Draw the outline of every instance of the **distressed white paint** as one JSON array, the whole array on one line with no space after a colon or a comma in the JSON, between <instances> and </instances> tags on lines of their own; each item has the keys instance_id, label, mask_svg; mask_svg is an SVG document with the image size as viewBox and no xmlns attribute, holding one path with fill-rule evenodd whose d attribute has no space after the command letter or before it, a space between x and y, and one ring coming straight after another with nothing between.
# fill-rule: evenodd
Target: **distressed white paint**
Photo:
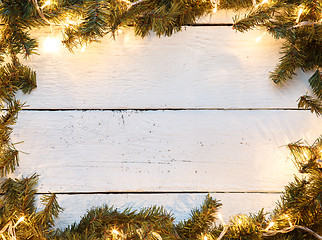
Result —
<instances>
[{"instance_id":1,"label":"distressed white paint","mask_svg":"<svg viewBox=\"0 0 322 240\"><path fill-rule=\"evenodd\" d=\"M39 190L63 193L72 192L114 191L119 192L170 191L249 191L256 192L281 191L284 185L289 182L296 171L285 148L280 146L303 138L312 142L322 131L321 120L306 111L273 110L191 111L125 111L121 112L104 111L22 112L14 129L13 140L17 142L25 140L16 147L27 154L21 154L20 166L13 176L18 177L36 172L40 175ZM309 90L307 82L309 75L301 73L285 87L279 88L269 80L269 71L273 70L280 56L278 52L282 43L265 34L258 44L254 40L263 33L255 31L243 34L237 33L229 27L188 27L170 38L150 36L144 39L135 37L130 29L119 35L116 41L106 38L99 44L91 44L83 54L78 49L74 55L61 48L58 53L48 53L42 49L44 38L58 34L59 29L36 32L41 42L40 55L32 57L28 63L37 70L38 88L29 95L19 95L32 108L55 109L78 108L111 108L115 109L180 108L295 108L297 98ZM199 206L204 198L204 194L137 194L97 195L58 195L59 202L65 210L58 222L58 228L79 220L88 207L108 204L138 208L154 204L163 205L174 213L178 220L186 218L192 208ZM243 193L218 193L213 195L224 203L223 212L227 219L231 214L255 212L264 207L270 211L279 194ZM199 22L231 23L231 13L220 12L211 17L206 17Z\"/></svg>"},{"instance_id":2,"label":"distressed white paint","mask_svg":"<svg viewBox=\"0 0 322 240\"><path fill-rule=\"evenodd\" d=\"M281 108L290 107L297 108L296 100L308 91L308 82L309 74L299 73L299 77L283 88L277 87L269 78L269 72L273 70L278 61L281 43L266 35L257 44L255 40L262 33L258 31L253 31L244 34L236 32L229 27L188 27L184 31L167 38L160 38L153 36L143 39L133 36L132 30L125 31L116 41L108 38L103 39L101 43L91 44L84 53L78 51L75 55L62 48L60 52L54 53L46 53L40 47L40 55L33 56L30 65L37 70L38 78L38 88L29 95L21 96L23 100L27 101L31 108L156 108L179 107L256 108L277 107ZM50 34L41 32L39 37L41 42Z\"/></svg>"},{"instance_id":3,"label":"distressed white paint","mask_svg":"<svg viewBox=\"0 0 322 240\"><path fill-rule=\"evenodd\" d=\"M21 166L14 175L27 175L35 171L41 175L40 191L64 192L73 191L178 191L182 190L225 191L281 191L295 171L292 161L287 159L289 152L281 146L304 137L309 141L314 140L322 130L321 120L308 112L302 111L130 111L121 112L101 111L90 111L84 112L65 111L61 112L22 112L14 133L14 141L26 140L17 148L29 154L22 156Z\"/></svg>"}]
</instances>

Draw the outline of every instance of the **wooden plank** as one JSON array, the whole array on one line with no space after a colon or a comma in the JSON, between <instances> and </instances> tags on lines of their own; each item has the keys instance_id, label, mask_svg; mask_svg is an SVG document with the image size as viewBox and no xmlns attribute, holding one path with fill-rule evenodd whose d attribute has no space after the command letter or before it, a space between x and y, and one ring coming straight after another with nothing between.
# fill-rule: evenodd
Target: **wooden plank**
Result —
<instances>
[{"instance_id":1,"label":"wooden plank","mask_svg":"<svg viewBox=\"0 0 322 240\"><path fill-rule=\"evenodd\" d=\"M115 41L109 38L103 38L102 43L90 44L85 52L76 51L75 55L62 48L56 53L45 52L43 42L46 37L57 35L60 29L44 32L38 32L40 41L40 56L33 56L28 63L38 72L38 88L29 95L17 96L24 101L32 108L48 109L53 108L110 108L114 109L123 108L185 108L192 107L225 108L297 108L297 98L310 90L307 81L310 74L300 73L287 87L279 88L270 81L268 76L278 62L281 41L276 41L268 35L264 35L261 41L256 43L255 39L263 33L255 30L245 34L237 33L229 27L187 27L185 30L168 38L151 36L144 39L135 37L131 29L124 30L124 34L120 34Z\"/></svg>"},{"instance_id":2,"label":"wooden plank","mask_svg":"<svg viewBox=\"0 0 322 240\"><path fill-rule=\"evenodd\" d=\"M58 203L64 208L64 212L60 214L59 218L56 222L56 227L60 228L64 228L75 222L79 222L80 218L86 214L86 211L94 207L98 207L106 204L120 209L121 210L127 207L131 207L133 209L140 209L144 207L149 207L155 205L160 206L164 206L167 210L172 212L175 218L176 223L189 217L191 210L200 207L206 195L204 194L126 194L122 195L118 194L105 195L99 194L101 195L58 195ZM276 202L279 198L280 194L263 194L257 193L247 194L235 193L231 194L223 193L211 194L211 196L219 200L223 205L220 212L223 216L224 220L228 223L230 217L237 214L241 214L256 213L263 208L267 211L271 211L274 207Z\"/></svg>"},{"instance_id":3,"label":"wooden plank","mask_svg":"<svg viewBox=\"0 0 322 240\"><path fill-rule=\"evenodd\" d=\"M17 124L14 129L14 142L26 141L16 147L27 154L21 154L20 168L15 172L15 176L27 175L36 172L40 175L40 192L105 192L115 191L119 192L168 191L281 191L284 185L288 183L296 171L289 157L289 152L281 146L303 138L310 142L316 139L322 131L321 120L307 111L122 111L82 111L42 112L29 111L21 113Z\"/></svg>"}]
</instances>

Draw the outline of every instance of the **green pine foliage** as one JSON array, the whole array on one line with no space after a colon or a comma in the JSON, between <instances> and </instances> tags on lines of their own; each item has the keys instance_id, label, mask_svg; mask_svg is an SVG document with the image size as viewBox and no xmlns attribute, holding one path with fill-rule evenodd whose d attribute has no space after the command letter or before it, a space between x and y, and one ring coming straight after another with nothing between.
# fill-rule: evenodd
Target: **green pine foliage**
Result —
<instances>
[{"instance_id":1,"label":"green pine foliage","mask_svg":"<svg viewBox=\"0 0 322 240\"><path fill-rule=\"evenodd\" d=\"M25 219L15 228L15 232L17 239L28 239L32 240L49 239L50 235L53 230L54 221L58 216L61 209L58 205L55 194L51 194L43 197L42 202L44 206L43 210L37 212L36 203L36 187L38 180L38 176L35 174L28 178L16 179L14 180L9 178L1 184L1 189L4 194L0 200L0 230L10 221L14 224L22 217ZM5 231L3 234L6 239L12 237L9 231Z\"/></svg>"},{"instance_id":2,"label":"green pine foliage","mask_svg":"<svg viewBox=\"0 0 322 240\"><path fill-rule=\"evenodd\" d=\"M18 152L14 145L11 141L10 135L12 132L12 126L16 121L18 113L22 109L22 105L19 101L15 101L2 104L2 107L7 107L7 111L1 111L4 113L0 117L0 177L3 177L10 173L12 173L18 165L19 160L18 156Z\"/></svg>"},{"instance_id":3,"label":"green pine foliage","mask_svg":"<svg viewBox=\"0 0 322 240\"><path fill-rule=\"evenodd\" d=\"M322 14L322 5L321 1L317 0L291 1L287 0L272 0L267 2L259 3L251 9L251 10L245 17L237 16L234 20L234 28L239 31L244 32L256 28L264 29L277 39L283 39L284 41L279 62L276 67L271 73L270 77L274 83L282 84L291 79L296 75L296 71L300 69L304 71L316 70L309 81L316 98L307 96L301 97L298 106L300 108L309 109L318 115L322 114L321 108L322 104L322 85L321 74L319 70L322 66L322 24L321 20Z\"/></svg>"},{"instance_id":4,"label":"green pine foliage","mask_svg":"<svg viewBox=\"0 0 322 240\"><path fill-rule=\"evenodd\" d=\"M182 239L198 239L203 233L207 233L212 225L218 218L217 214L219 209L223 205L215 199L213 199L208 195L204 201L200 209L196 209L191 212L191 217L187 220L178 223L176 227L178 233Z\"/></svg>"}]
</instances>

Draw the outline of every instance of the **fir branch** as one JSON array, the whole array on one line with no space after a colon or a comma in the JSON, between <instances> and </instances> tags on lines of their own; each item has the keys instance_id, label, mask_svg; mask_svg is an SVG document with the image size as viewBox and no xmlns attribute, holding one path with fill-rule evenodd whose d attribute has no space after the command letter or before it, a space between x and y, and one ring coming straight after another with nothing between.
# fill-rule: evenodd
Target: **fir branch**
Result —
<instances>
[{"instance_id":1,"label":"fir branch","mask_svg":"<svg viewBox=\"0 0 322 240\"><path fill-rule=\"evenodd\" d=\"M21 180L17 179L14 180L10 178L5 180L1 185L0 188L4 193L4 200L10 207L11 211L20 213L20 215L28 215L32 214L35 210L35 201L36 187L38 180L38 175L34 174L28 178L22 178Z\"/></svg>"},{"instance_id":2,"label":"fir branch","mask_svg":"<svg viewBox=\"0 0 322 240\"><path fill-rule=\"evenodd\" d=\"M258 214L240 215L235 216L231 218L227 233L226 234L224 239L248 239L257 240L262 239L262 230L267 223L265 216L264 210L263 209L258 212ZM213 234L215 235L215 231Z\"/></svg>"},{"instance_id":3,"label":"fir branch","mask_svg":"<svg viewBox=\"0 0 322 240\"><path fill-rule=\"evenodd\" d=\"M70 239L70 236L76 237L74 236L90 237L94 239L102 239L113 238L113 236L118 235L118 237L127 236L127 239L142 239L142 237L146 239L153 239L156 234L161 236L164 239L178 239L173 227L173 219L172 215L168 213L161 207L157 207L143 208L139 213L128 208L122 211L105 205L105 206L98 208L93 208L83 217L78 225L75 224L69 227L64 231L57 231L54 235L56 239Z\"/></svg>"},{"instance_id":4,"label":"fir branch","mask_svg":"<svg viewBox=\"0 0 322 240\"><path fill-rule=\"evenodd\" d=\"M290 35L290 41L287 42L283 44L282 51L283 55L280 59L280 61L276 68L275 68L273 72L271 72L270 77L273 81L275 83L281 83L286 81L287 80L292 78L295 74L296 69L305 65L305 56L303 52L299 50L299 49L295 44L295 37L291 32Z\"/></svg>"},{"instance_id":5,"label":"fir branch","mask_svg":"<svg viewBox=\"0 0 322 240\"><path fill-rule=\"evenodd\" d=\"M41 198L41 203L46 207L41 211L36 213L35 217L37 222L37 224L41 225L44 229L44 231L49 231L53 226L54 228L55 221L58 217L60 212L64 211L63 210L59 205L55 194L51 194L49 195L43 195Z\"/></svg>"},{"instance_id":6,"label":"fir branch","mask_svg":"<svg viewBox=\"0 0 322 240\"><path fill-rule=\"evenodd\" d=\"M313 90L314 94L321 100L322 100L322 75L320 71L319 70L315 70L317 71L311 76L309 80L308 80L310 85Z\"/></svg>"},{"instance_id":7,"label":"fir branch","mask_svg":"<svg viewBox=\"0 0 322 240\"><path fill-rule=\"evenodd\" d=\"M277 10L283 6L279 1L274 1L271 5L265 4L261 4L257 7L254 7L248 14L243 17L236 15L233 20L234 21L233 28L237 30L237 31L244 32L255 28L255 27L263 25L269 21L277 12Z\"/></svg>"},{"instance_id":8,"label":"fir branch","mask_svg":"<svg viewBox=\"0 0 322 240\"><path fill-rule=\"evenodd\" d=\"M314 113L318 116L320 116L322 113L322 104L321 100L312 98L311 96L303 95L305 96L301 96L298 101L298 108L304 109L308 109L309 110L313 113Z\"/></svg>"},{"instance_id":9,"label":"fir branch","mask_svg":"<svg viewBox=\"0 0 322 240\"><path fill-rule=\"evenodd\" d=\"M0 98L5 101L13 99L14 95L18 90L22 90L23 93L30 93L33 89L37 87L36 82L36 73L29 67L23 65L16 61L12 63L8 63L0 68Z\"/></svg>"},{"instance_id":10,"label":"fir branch","mask_svg":"<svg viewBox=\"0 0 322 240\"><path fill-rule=\"evenodd\" d=\"M217 217L217 213L222 204L208 195L204 201L200 209L196 209L191 212L191 216L188 220L182 221L176 226L176 229L179 235L184 239L196 239L203 233L208 232L210 226L216 221Z\"/></svg>"},{"instance_id":11,"label":"fir branch","mask_svg":"<svg viewBox=\"0 0 322 240\"><path fill-rule=\"evenodd\" d=\"M0 118L0 176L3 177L10 173L12 173L19 164L19 157L18 152L14 146L10 141L10 135L12 131L11 125L15 124L18 114L21 109L23 105L18 101L16 101L7 103L7 111Z\"/></svg>"},{"instance_id":12,"label":"fir branch","mask_svg":"<svg viewBox=\"0 0 322 240\"><path fill-rule=\"evenodd\" d=\"M0 177L3 177L10 173L13 173L17 166L19 166L19 161L18 152L14 147L13 145L6 144L6 145L5 149L1 148L0 153Z\"/></svg>"}]
</instances>

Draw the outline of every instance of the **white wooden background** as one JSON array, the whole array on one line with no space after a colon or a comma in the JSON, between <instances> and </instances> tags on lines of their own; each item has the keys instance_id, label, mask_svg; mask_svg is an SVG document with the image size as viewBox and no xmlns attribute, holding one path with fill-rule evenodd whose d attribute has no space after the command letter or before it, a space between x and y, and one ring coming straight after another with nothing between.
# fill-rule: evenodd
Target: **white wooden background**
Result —
<instances>
[{"instance_id":1,"label":"white wooden background","mask_svg":"<svg viewBox=\"0 0 322 240\"><path fill-rule=\"evenodd\" d=\"M37 71L38 88L29 95L18 96L30 106L20 114L13 136L14 142L25 141L16 148L26 153L21 153L20 166L12 177L27 176L35 172L40 173L39 193L56 192L61 205L65 210L57 222L57 227L64 227L80 219L89 207L107 204L122 207L139 208L143 206L162 205L173 212L178 221L187 218L191 210L201 204L207 192L223 203L222 213L227 220L231 214L256 212L263 207L270 211L279 197L284 185L291 181L296 172L286 148L282 146L302 138L312 142L322 131L321 119L307 111L296 110L298 97L309 91L307 80L309 75L299 72L297 77L285 87L278 87L269 80L269 71L273 70L278 61L281 42L273 39L268 35L263 35L260 42L254 40L263 34L255 30L248 33L237 33L229 26L196 26L187 28L183 31L168 38L151 36L143 39L135 37L131 29L124 30L115 41L106 37L101 43L89 45L85 52L76 51L75 56L63 48L54 53L46 52L41 44L38 56L33 56L28 63ZM230 23L232 13L220 12L211 19L205 17L204 22ZM57 34L60 29L36 31L42 45L45 38Z\"/></svg>"}]
</instances>

